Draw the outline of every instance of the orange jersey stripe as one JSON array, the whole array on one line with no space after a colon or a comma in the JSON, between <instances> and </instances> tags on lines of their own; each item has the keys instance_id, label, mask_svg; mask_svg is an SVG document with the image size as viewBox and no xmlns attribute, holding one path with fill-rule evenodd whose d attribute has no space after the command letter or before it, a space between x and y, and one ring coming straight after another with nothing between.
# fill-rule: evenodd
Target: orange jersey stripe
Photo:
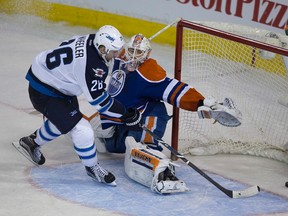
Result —
<instances>
[{"instance_id":1,"label":"orange jersey stripe","mask_svg":"<svg viewBox=\"0 0 288 216\"><path fill-rule=\"evenodd\" d=\"M146 126L149 130L153 131L153 127L155 126L155 116L149 116L148 118L148 122ZM151 135L145 132L145 136L143 142L146 143L153 143L153 139Z\"/></svg>"},{"instance_id":2,"label":"orange jersey stripe","mask_svg":"<svg viewBox=\"0 0 288 216\"><path fill-rule=\"evenodd\" d=\"M176 96L179 92L181 88L186 84L182 83L178 86L177 87L171 96L170 99L169 103L176 106L176 104L174 104L174 101Z\"/></svg>"}]
</instances>

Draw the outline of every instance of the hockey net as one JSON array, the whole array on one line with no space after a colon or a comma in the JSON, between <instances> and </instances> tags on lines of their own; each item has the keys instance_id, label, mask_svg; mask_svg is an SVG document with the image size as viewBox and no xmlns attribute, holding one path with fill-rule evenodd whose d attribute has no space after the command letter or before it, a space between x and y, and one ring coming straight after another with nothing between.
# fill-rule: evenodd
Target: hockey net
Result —
<instances>
[{"instance_id":1,"label":"hockey net","mask_svg":"<svg viewBox=\"0 0 288 216\"><path fill-rule=\"evenodd\" d=\"M288 137L288 48L287 44L288 36L260 30L226 24L201 23L193 23L182 19L177 25L175 61L175 78L183 81L194 87L205 96L213 96L221 102L225 97L231 97L243 115L242 125L234 128L225 127L208 119L199 119L196 112L190 112L176 108L173 109L172 146L183 154L190 153L194 155L210 155L222 153L254 155L273 159L288 163L288 153L287 149ZM236 31L241 28L241 33Z\"/></svg>"}]
</instances>

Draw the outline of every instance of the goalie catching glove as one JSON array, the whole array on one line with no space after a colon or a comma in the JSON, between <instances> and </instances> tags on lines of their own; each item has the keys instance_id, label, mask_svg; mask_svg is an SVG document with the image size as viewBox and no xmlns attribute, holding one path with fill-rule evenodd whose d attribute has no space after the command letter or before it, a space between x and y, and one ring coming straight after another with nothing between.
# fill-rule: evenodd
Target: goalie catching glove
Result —
<instances>
[{"instance_id":1,"label":"goalie catching glove","mask_svg":"<svg viewBox=\"0 0 288 216\"><path fill-rule=\"evenodd\" d=\"M203 106L199 106L197 111L200 119L209 118L213 118L214 120L222 125L229 127L236 127L241 125L242 117L242 115L240 111L236 108L235 104L231 98L225 98L223 102L224 103L218 103L214 97L210 96L210 97L205 98L203 102Z\"/></svg>"}]
</instances>

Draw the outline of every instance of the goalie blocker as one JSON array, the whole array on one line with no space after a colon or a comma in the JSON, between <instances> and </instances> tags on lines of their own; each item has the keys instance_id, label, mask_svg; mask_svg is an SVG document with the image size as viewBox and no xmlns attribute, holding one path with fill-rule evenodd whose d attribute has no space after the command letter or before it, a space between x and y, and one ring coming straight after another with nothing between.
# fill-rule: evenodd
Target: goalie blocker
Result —
<instances>
[{"instance_id":1,"label":"goalie blocker","mask_svg":"<svg viewBox=\"0 0 288 216\"><path fill-rule=\"evenodd\" d=\"M125 157L125 161L124 165L126 174L132 179L141 184L145 186L150 187L151 190L160 194L175 193L189 191L184 182L178 179L175 175L175 166L167 156L160 152L156 150L150 149L148 146L138 142L136 142L134 138L130 136L128 136L125 141L126 147Z\"/></svg>"}]
</instances>

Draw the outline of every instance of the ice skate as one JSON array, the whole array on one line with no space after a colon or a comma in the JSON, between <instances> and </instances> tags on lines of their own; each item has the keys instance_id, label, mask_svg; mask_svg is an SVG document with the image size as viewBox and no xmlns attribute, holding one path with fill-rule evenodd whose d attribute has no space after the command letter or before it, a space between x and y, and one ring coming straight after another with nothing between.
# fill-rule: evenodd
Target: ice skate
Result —
<instances>
[{"instance_id":1,"label":"ice skate","mask_svg":"<svg viewBox=\"0 0 288 216\"><path fill-rule=\"evenodd\" d=\"M116 186L115 177L114 175L103 168L98 164L96 165L91 167L87 167L87 165L85 168L88 176L90 176L93 180L101 182L111 186Z\"/></svg>"},{"instance_id":2,"label":"ice skate","mask_svg":"<svg viewBox=\"0 0 288 216\"><path fill-rule=\"evenodd\" d=\"M21 138L19 141L20 142L13 142L14 147L29 160L33 163L37 165L41 165L45 163L45 158L41 152L40 150L40 146L38 145L34 142L34 138L36 137L35 133L34 133L29 136Z\"/></svg>"},{"instance_id":3,"label":"ice skate","mask_svg":"<svg viewBox=\"0 0 288 216\"><path fill-rule=\"evenodd\" d=\"M189 191L189 189L183 181L178 179L175 175L175 173L174 169L169 169L168 167L165 171L160 173L158 177L158 182L154 185L153 186L153 190L161 194L167 194L174 193L185 192Z\"/></svg>"}]
</instances>

